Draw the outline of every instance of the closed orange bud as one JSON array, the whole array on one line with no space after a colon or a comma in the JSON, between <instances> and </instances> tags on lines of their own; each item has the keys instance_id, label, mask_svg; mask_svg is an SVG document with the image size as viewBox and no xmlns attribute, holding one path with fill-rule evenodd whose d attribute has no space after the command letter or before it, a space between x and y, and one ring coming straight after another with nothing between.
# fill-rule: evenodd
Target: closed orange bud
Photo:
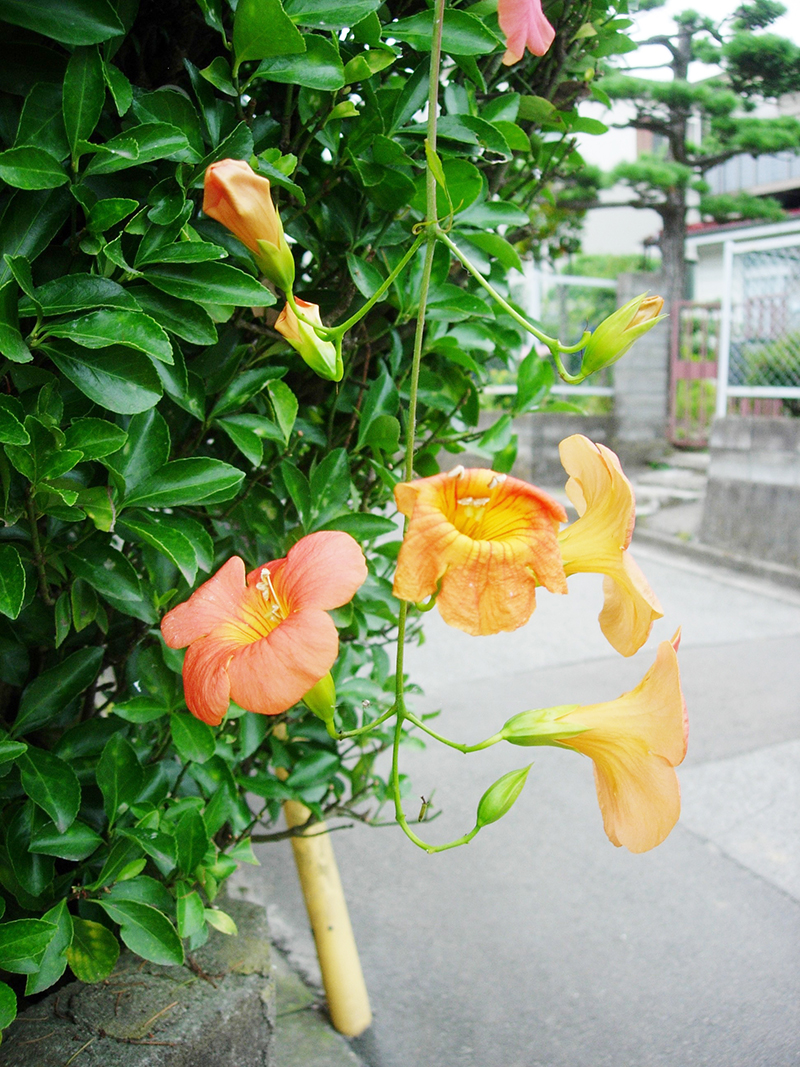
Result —
<instances>
[{"instance_id":1,"label":"closed orange bud","mask_svg":"<svg viewBox=\"0 0 800 1067\"><path fill-rule=\"evenodd\" d=\"M226 159L210 165L205 173L203 211L226 227L254 254L260 268L266 277L285 291L291 291L295 274L294 260L285 238L280 218L272 200L270 182L255 173L247 163L240 160Z\"/></svg>"}]
</instances>

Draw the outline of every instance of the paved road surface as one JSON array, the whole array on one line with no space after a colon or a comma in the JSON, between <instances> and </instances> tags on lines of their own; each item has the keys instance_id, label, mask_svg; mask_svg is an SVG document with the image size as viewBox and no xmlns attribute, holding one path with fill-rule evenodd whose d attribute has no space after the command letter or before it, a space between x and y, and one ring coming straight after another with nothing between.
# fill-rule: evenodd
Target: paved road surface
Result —
<instances>
[{"instance_id":1,"label":"paved road surface","mask_svg":"<svg viewBox=\"0 0 800 1067\"><path fill-rule=\"evenodd\" d=\"M566 599L543 593L532 621L516 634L474 639L448 628L431 612L427 643L409 654L409 668L427 692L418 709L443 708L438 728L448 736L472 742L490 734L511 714L529 707L611 699L637 683L653 658L655 645L683 624L681 664L691 723L689 754L680 772L684 801L683 819L662 847L639 857L610 845L603 832L588 759L553 749L538 749L526 789L510 814L466 847L432 857L417 851L396 829L357 829L336 834L335 844L375 1015L374 1027L355 1047L372 1067L798 1067L800 1055L800 596L640 547L636 555L666 609L646 648L629 661L616 656L599 633L600 579L576 575ZM445 813L426 830L434 842L461 834L472 825L475 805L484 788L502 773L525 762L526 752L500 745L470 758L435 746L404 757L417 795L433 791ZM302 949L307 927L288 845L261 847L262 867L242 873L253 894L269 904L274 927Z\"/></svg>"}]
</instances>

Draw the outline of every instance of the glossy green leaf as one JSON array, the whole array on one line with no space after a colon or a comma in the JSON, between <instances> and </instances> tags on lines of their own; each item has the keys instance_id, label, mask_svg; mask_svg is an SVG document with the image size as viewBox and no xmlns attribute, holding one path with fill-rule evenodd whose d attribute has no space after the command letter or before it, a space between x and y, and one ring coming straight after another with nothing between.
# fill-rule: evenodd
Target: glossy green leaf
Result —
<instances>
[{"instance_id":1,"label":"glossy green leaf","mask_svg":"<svg viewBox=\"0 0 800 1067\"><path fill-rule=\"evenodd\" d=\"M182 938L192 937L204 927L205 921L203 902L198 892L194 890L186 893L179 893L177 900L177 924L179 933Z\"/></svg>"},{"instance_id":2,"label":"glossy green leaf","mask_svg":"<svg viewBox=\"0 0 800 1067\"><path fill-rule=\"evenodd\" d=\"M176 931L166 915L150 905L136 901L124 900L114 900L113 904L108 898L100 898L99 903L111 919L120 924L120 937L130 950L149 961L166 966L180 966L184 960L183 947Z\"/></svg>"},{"instance_id":3,"label":"glossy green leaf","mask_svg":"<svg viewBox=\"0 0 800 1067\"><path fill-rule=\"evenodd\" d=\"M20 755L26 751L27 747L26 743L7 740L4 736L0 740L0 766L6 763L17 759Z\"/></svg>"},{"instance_id":4,"label":"glossy green leaf","mask_svg":"<svg viewBox=\"0 0 800 1067\"><path fill-rule=\"evenodd\" d=\"M119 956L119 945L113 934L103 924L73 916L73 938L67 953L67 961L76 978L90 984L105 980L113 971Z\"/></svg>"},{"instance_id":5,"label":"glossy green leaf","mask_svg":"<svg viewBox=\"0 0 800 1067\"><path fill-rule=\"evenodd\" d=\"M97 154L86 169L86 176L110 173L162 159L167 159L177 154L185 154L191 149L185 134L176 127L167 123L153 122L131 127L123 133L109 139L103 146L106 151Z\"/></svg>"},{"instance_id":6,"label":"glossy green leaf","mask_svg":"<svg viewBox=\"0 0 800 1067\"><path fill-rule=\"evenodd\" d=\"M55 924L56 930L48 944L36 974L30 974L26 982L25 995L30 996L46 990L60 979L67 967L67 951L73 939L73 920L67 908L66 900L62 900L43 915L43 920Z\"/></svg>"},{"instance_id":7,"label":"glossy green leaf","mask_svg":"<svg viewBox=\"0 0 800 1067\"><path fill-rule=\"evenodd\" d=\"M126 506L155 507L170 507L216 503L231 499L237 492L244 478L244 472L220 460L197 457L176 460L166 464L136 487L126 501Z\"/></svg>"},{"instance_id":8,"label":"glossy green leaf","mask_svg":"<svg viewBox=\"0 0 800 1067\"><path fill-rule=\"evenodd\" d=\"M214 425L221 429L230 439L252 466L256 467L261 464L263 457L263 446L262 439L250 428L237 422L235 418L216 420Z\"/></svg>"},{"instance_id":9,"label":"glossy green leaf","mask_svg":"<svg viewBox=\"0 0 800 1067\"><path fill-rule=\"evenodd\" d=\"M344 68L344 76L346 84L367 80L377 73L392 65L398 57L393 50L386 48L371 48L348 61Z\"/></svg>"},{"instance_id":10,"label":"glossy green leaf","mask_svg":"<svg viewBox=\"0 0 800 1067\"><path fill-rule=\"evenodd\" d=\"M182 760L204 763L214 755L216 747L216 740L215 735L210 726L191 715L180 713L171 714L170 720L173 742Z\"/></svg>"},{"instance_id":11,"label":"glossy green leaf","mask_svg":"<svg viewBox=\"0 0 800 1067\"><path fill-rule=\"evenodd\" d=\"M259 66L252 77L265 79L276 82L293 84L314 89L333 91L341 88L345 85L343 64L336 48L327 40L320 35L309 34L304 36L306 51L300 55L279 56L264 60Z\"/></svg>"},{"instance_id":12,"label":"glossy green leaf","mask_svg":"<svg viewBox=\"0 0 800 1067\"><path fill-rule=\"evenodd\" d=\"M298 762L286 782L288 787L295 790L301 790L328 780L332 774L340 765L340 759L336 753L324 750L315 750Z\"/></svg>"},{"instance_id":13,"label":"glossy green leaf","mask_svg":"<svg viewBox=\"0 0 800 1067\"><path fill-rule=\"evenodd\" d=\"M442 51L451 55L483 55L494 51L501 42L484 24L481 20L465 11L449 8L445 10L442 41ZM419 51L430 51L432 43L433 11L416 14L410 17L389 23L385 28L386 35L406 41Z\"/></svg>"},{"instance_id":14,"label":"glossy green leaf","mask_svg":"<svg viewBox=\"0 0 800 1067\"><path fill-rule=\"evenodd\" d=\"M285 7L286 12L297 25L326 30L337 30L347 27L354 27L381 6L381 0L344 0L340 3L336 0L286 0Z\"/></svg>"},{"instance_id":15,"label":"glossy green leaf","mask_svg":"<svg viewBox=\"0 0 800 1067\"><path fill-rule=\"evenodd\" d=\"M55 279L37 288L34 292L34 298L41 305L45 315L54 316L96 307L121 308L129 308L136 309L136 302L123 287L110 279L88 274L74 274ZM26 315L35 314L34 300L24 297L20 302L20 313Z\"/></svg>"},{"instance_id":16,"label":"glossy green leaf","mask_svg":"<svg viewBox=\"0 0 800 1067\"><path fill-rule=\"evenodd\" d=\"M56 924L46 920L33 918L15 920L0 924L0 967L13 973L30 974L35 973L50 941L56 933Z\"/></svg>"},{"instance_id":17,"label":"glossy green leaf","mask_svg":"<svg viewBox=\"0 0 800 1067\"><path fill-rule=\"evenodd\" d=\"M479 233L469 233L464 235L470 243L499 261L506 270L514 269L521 272L522 264L518 254L512 245L498 234L483 232Z\"/></svg>"},{"instance_id":18,"label":"glossy green leaf","mask_svg":"<svg viewBox=\"0 0 800 1067\"><path fill-rule=\"evenodd\" d=\"M150 722L163 716L169 712L169 708L154 698L146 695L141 695L113 705L113 713L126 721L139 724Z\"/></svg>"},{"instance_id":19,"label":"glossy green leaf","mask_svg":"<svg viewBox=\"0 0 800 1067\"><path fill-rule=\"evenodd\" d=\"M196 808L191 808L184 813L177 822L175 833L177 848L178 866L181 872L187 875L191 875L202 860L208 847L209 832L201 814Z\"/></svg>"},{"instance_id":20,"label":"glossy green leaf","mask_svg":"<svg viewBox=\"0 0 800 1067\"><path fill-rule=\"evenodd\" d=\"M127 434L122 428L107 420L96 418L82 418L75 421L65 430L66 448L80 450L86 459L99 459L118 452L127 441Z\"/></svg>"},{"instance_id":21,"label":"glossy green leaf","mask_svg":"<svg viewBox=\"0 0 800 1067\"><path fill-rule=\"evenodd\" d=\"M89 138L93 133L101 115L105 96L105 83L102 60L96 47L80 47L75 49L68 63L63 85L63 100L62 104L64 123L71 151L74 158L78 156L78 142Z\"/></svg>"},{"instance_id":22,"label":"glossy green leaf","mask_svg":"<svg viewBox=\"0 0 800 1067\"><path fill-rule=\"evenodd\" d=\"M345 531L360 541L397 532L397 526L395 522L382 516L365 513L354 512L349 514L341 515L325 523L320 529Z\"/></svg>"},{"instance_id":23,"label":"glossy green leaf","mask_svg":"<svg viewBox=\"0 0 800 1067\"><path fill-rule=\"evenodd\" d=\"M47 190L33 191L19 191L8 200L0 220L0 287L11 277L9 268L2 258L5 254L13 256L25 255L31 263L44 250L66 220L74 202L68 191L62 187Z\"/></svg>"},{"instance_id":24,"label":"glossy green leaf","mask_svg":"<svg viewBox=\"0 0 800 1067\"><path fill-rule=\"evenodd\" d=\"M366 442L372 422L381 415L392 415L396 412L399 401L398 393L392 377L385 372L373 381L366 393L362 407L356 449L360 449Z\"/></svg>"},{"instance_id":25,"label":"glossy green leaf","mask_svg":"<svg viewBox=\"0 0 800 1067\"><path fill-rule=\"evenodd\" d=\"M15 1018L17 1014L17 1002L15 992L4 982L0 982L0 1030L5 1029Z\"/></svg>"},{"instance_id":26,"label":"glossy green leaf","mask_svg":"<svg viewBox=\"0 0 800 1067\"><path fill-rule=\"evenodd\" d=\"M136 841L157 866L162 875L170 873L176 865L176 844L173 836L154 829L148 829L141 826L122 831L122 833ZM146 900L145 903L152 903L157 906L153 900ZM154 883L162 890L161 883ZM169 893L166 898L169 902ZM131 883L127 883L128 888Z\"/></svg>"},{"instance_id":27,"label":"glossy green leaf","mask_svg":"<svg viewBox=\"0 0 800 1067\"><path fill-rule=\"evenodd\" d=\"M25 571L17 549L9 544L2 544L0 548L0 613L12 619L16 619L20 612L24 601L26 582Z\"/></svg>"},{"instance_id":28,"label":"glossy green leaf","mask_svg":"<svg viewBox=\"0 0 800 1067\"><path fill-rule=\"evenodd\" d=\"M217 334L215 325L205 308L190 300L179 299L151 287L136 285L129 290L131 296L135 298L143 310L160 323L162 327L184 340L197 345L214 345L217 341Z\"/></svg>"},{"instance_id":29,"label":"glossy green leaf","mask_svg":"<svg viewBox=\"0 0 800 1067\"><path fill-rule=\"evenodd\" d=\"M123 26L109 0L70 0L67 9L61 0L37 0L34 5L27 0L0 0L0 20L30 29L68 45L86 45L100 42L123 33Z\"/></svg>"},{"instance_id":30,"label":"glossy green leaf","mask_svg":"<svg viewBox=\"0 0 800 1067\"><path fill-rule=\"evenodd\" d=\"M143 276L151 285L173 297L205 304L216 303L249 306L270 306L276 302L275 296L250 275L227 264L208 262L195 264L166 264L145 268Z\"/></svg>"},{"instance_id":31,"label":"glossy green leaf","mask_svg":"<svg viewBox=\"0 0 800 1067\"><path fill-rule=\"evenodd\" d=\"M114 226L133 213L138 207L138 201L127 198L114 197L99 201L87 213L87 224L89 229L94 232L101 233Z\"/></svg>"},{"instance_id":32,"label":"glossy green leaf","mask_svg":"<svg viewBox=\"0 0 800 1067\"><path fill-rule=\"evenodd\" d=\"M50 336L66 338L85 348L94 349L118 346L135 349L168 364L173 364L172 346L167 335L159 324L150 316L138 311L104 309L49 327Z\"/></svg>"},{"instance_id":33,"label":"glossy green leaf","mask_svg":"<svg viewBox=\"0 0 800 1067\"><path fill-rule=\"evenodd\" d=\"M270 57L305 52L305 43L302 36L286 13L280 0L238 0L233 27L233 48L237 66L243 62L251 60L262 60Z\"/></svg>"},{"instance_id":34,"label":"glossy green leaf","mask_svg":"<svg viewBox=\"0 0 800 1067\"><path fill-rule=\"evenodd\" d=\"M121 809L125 809L138 798L143 782L143 770L133 746L121 733L115 733L107 742L97 766L96 775L97 783L103 795L104 807L109 823L113 824L121 813Z\"/></svg>"},{"instance_id":35,"label":"glossy green leaf","mask_svg":"<svg viewBox=\"0 0 800 1067\"><path fill-rule=\"evenodd\" d=\"M27 363L32 361L33 357L27 344L23 339L19 325L18 304L18 286L14 280L9 280L0 290L0 354L12 362L19 363ZM2 432L2 426L0 422L0 435ZM9 269L6 263L5 268Z\"/></svg>"},{"instance_id":36,"label":"glossy green leaf","mask_svg":"<svg viewBox=\"0 0 800 1067\"><path fill-rule=\"evenodd\" d=\"M22 788L30 799L50 816L60 833L65 833L73 822L79 810L81 798L81 789L75 772L69 764L49 751L30 746L17 760L20 771Z\"/></svg>"},{"instance_id":37,"label":"glossy green leaf","mask_svg":"<svg viewBox=\"0 0 800 1067\"><path fill-rule=\"evenodd\" d=\"M27 801L16 813L7 825L6 830L5 844L13 873L23 891L33 897L50 895L48 899L52 899L52 886L55 868L53 858L34 854L30 850L30 844L33 834L46 821L46 817L31 801Z\"/></svg>"},{"instance_id":38,"label":"glossy green leaf","mask_svg":"<svg viewBox=\"0 0 800 1067\"><path fill-rule=\"evenodd\" d=\"M161 398L163 391L159 378L149 359L142 353L116 345L97 351L83 349L65 340L43 346L48 356L63 374L88 398L103 407L121 414L135 414L153 408Z\"/></svg>"},{"instance_id":39,"label":"glossy green leaf","mask_svg":"<svg viewBox=\"0 0 800 1067\"><path fill-rule=\"evenodd\" d=\"M55 188L65 184L70 180L60 161L43 149L32 146L23 146L0 152L0 178L9 185L24 190L46 190Z\"/></svg>"},{"instance_id":40,"label":"glossy green leaf","mask_svg":"<svg viewBox=\"0 0 800 1067\"><path fill-rule=\"evenodd\" d=\"M53 827L43 829L33 834L30 845L30 851L37 854L42 854L76 862L91 856L104 841L99 834L85 824L76 821L64 832L59 832Z\"/></svg>"},{"instance_id":41,"label":"glossy green leaf","mask_svg":"<svg viewBox=\"0 0 800 1067\"><path fill-rule=\"evenodd\" d=\"M182 241L177 243L156 248L150 251L142 258L137 256L136 267L151 263L197 263L218 261L225 258L228 254L227 250L217 245L203 241Z\"/></svg>"},{"instance_id":42,"label":"glossy green leaf","mask_svg":"<svg viewBox=\"0 0 800 1067\"><path fill-rule=\"evenodd\" d=\"M288 445L289 439L298 413L298 401L291 389L282 380L276 380L268 383L268 390L277 422L284 436L284 440Z\"/></svg>"},{"instance_id":43,"label":"glossy green leaf","mask_svg":"<svg viewBox=\"0 0 800 1067\"><path fill-rule=\"evenodd\" d=\"M169 558L181 572L189 585L193 585L197 572L197 559L191 540L172 524L171 517L145 512L127 511L116 527L116 533L127 540L139 541L152 546Z\"/></svg>"},{"instance_id":44,"label":"glossy green leaf","mask_svg":"<svg viewBox=\"0 0 800 1067\"><path fill-rule=\"evenodd\" d=\"M122 448L114 454L109 464L122 478L128 491L164 465L169 458L171 442L168 427L163 417L155 408L133 416L128 424L127 439Z\"/></svg>"},{"instance_id":45,"label":"glossy green leaf","mask_svg":"<svg viewBox=\"0 0 800 1067\"><path fill-rule=\"evenodd\" d=\"M18 714L10 732L17 735L32 730L45 723L57 714L88 687L96 679L103 657L103 649L99 647L87 647L79 650L66 658L57 666L39 674L23 691Z\"/></svg>"},{"instance_id":46,"label":"glossy green leaf","mask_svg":"<svg viewBox=\"0 0 800 1067\"><path fill-rule=\"evenodd\" d=\"M113 99L117 112L120 117L124 116L131 107L133 95L131 83L118 67L109 62L103 61L103 70L105 81Z\"/></svg>"},{"instance_id":47,"label":"glossy green leaf","mask_svg":"<svg viewBox=\"0 0 800 1067\"><path fill-rule=\"evenodd\" d=\"M442 168L450 202L442 189L437 186L437 210L442 217L447 217L451 210L456 214L463 212L475 201L482 192L483 182L480 171L470 161L459 159L445 160ZM410 205L423 214L425 209L424 175L417 181L415 195Z\"/></svg>"},{"instance_id":48,"label":"glossy green leaf","mask_svg":"<svg viewBox=\"0 0 800 1067\"><path fill-rule=\"evenodd\" d=\"M141 589L139 577L130 561L118 550L110 545L106 539L97 535L92 539L84 542L73 549L66 561L69 570L78 577L82 579L103 596L119 605L124 602L135 603L141 598Z\"/></svg>"},{"instance_id":49,"label":"glossy green leaf","mask_svg":"<svg viewBox=\"0 0 800 1067\"><path fill-rule=\"evenodd\" d=\"M206 908L204 912L204 916L209 925L210 925L223 934L230 936L236 936L238 933L237 927L233 919L226 913L216 908Z\"/></svg>"}]
</instances>

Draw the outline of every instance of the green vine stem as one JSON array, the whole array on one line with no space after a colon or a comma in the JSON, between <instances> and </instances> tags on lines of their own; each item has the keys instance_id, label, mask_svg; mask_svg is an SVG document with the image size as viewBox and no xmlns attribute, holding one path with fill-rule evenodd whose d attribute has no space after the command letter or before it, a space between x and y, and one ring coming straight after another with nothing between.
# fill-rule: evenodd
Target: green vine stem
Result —
<instances>
[{"instance_id":1,"label":"green vine stem","mask_svg":"<svg viewBox=\"0 0 800 1067\"><path fill-rule=\"evenodd\" d=\"M436 740L445 745L466 754L483 750L503 740L503 733L497 733L483 741L471 746L452 741L428 727L424 722L407 710L404 717L415 726L423 731Z\"/></svg>"}]
</instances>

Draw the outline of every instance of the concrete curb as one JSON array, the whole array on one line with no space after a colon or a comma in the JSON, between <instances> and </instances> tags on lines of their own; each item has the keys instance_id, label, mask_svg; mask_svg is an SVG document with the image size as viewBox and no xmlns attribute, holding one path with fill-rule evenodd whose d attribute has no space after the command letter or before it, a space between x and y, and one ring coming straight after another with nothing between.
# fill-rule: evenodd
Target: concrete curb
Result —
<instances>
[{"instance_id":1,"label":"concrete curb","mask_svg":"<svg viewBox=\"0 0 800 1067\"><path fill-rule=\"evenodd\" d=\"M783 565L763 561L747 557L695 541L685 541L667 534L643 527L637 526L633 538L634 544L648 544L676 555L702 563L721 567L800 591L800 571Z\"/></svg>"}]
</instances>

